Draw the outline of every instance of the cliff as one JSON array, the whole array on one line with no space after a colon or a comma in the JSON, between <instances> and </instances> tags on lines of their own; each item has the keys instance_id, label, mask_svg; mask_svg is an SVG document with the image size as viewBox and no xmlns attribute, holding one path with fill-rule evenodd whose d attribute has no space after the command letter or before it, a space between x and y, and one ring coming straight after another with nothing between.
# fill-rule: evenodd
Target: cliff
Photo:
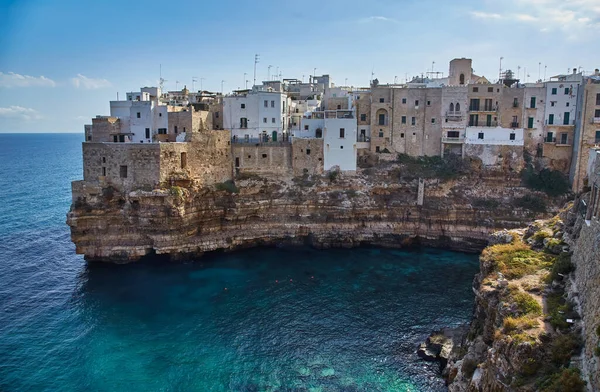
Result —
<instances>
[{"instance_id":1,"label":"cliff","mask_svg":"<svg viewBox=\"0 0 600 392\"><path fill-rule=\"evenodd\" d=\"M524 207L535 209L535 204L549 202L542 194L535 194L520 186L520 179L500 173L472 170L460 176L442 173L445 180L429 169L390 163L375 168L361 169L353 176L334 171L321 175L293 177L258 177L249 173L239 176L234 183L228 182L200 188L192 186L185 188L175 186L152 190L119 191L118 187L80 182L73 182L74 200L67 219L77 251L88 259L115 262L131 262L149 255L167 255L173 259L196 257L206 252L272 244L309 244L319 248L367 245L399 247L418 243L477 253L486 245L488 235L497 229L518 227L531 220L533 212L526 208L515 208L516 203L525 200Z\"/></svg>"},{"instance_id":2,"label":"cliff","mask_svg":"<svg viewBox=\"0 0 600 392\"><path fill-rule=\"evenodd\" d=\"M484 250L480 258L481 269L474 281L473 288L476 295L473 320L463 345L454 349L445 371L450 391L585 391L585 384L580 375L587 379L587 374L581 362L581 336L584 325L579 315L577 303L574 299L573 271L578 272L580 268L572 263L572 251L563 218L570 213L567 208L561 215L546 221L537 221L526 229L513 230L495 234L491 239L491 245ZM598 385L593 382L589 386L595 391Z\"/></svg>"}]
</instances>

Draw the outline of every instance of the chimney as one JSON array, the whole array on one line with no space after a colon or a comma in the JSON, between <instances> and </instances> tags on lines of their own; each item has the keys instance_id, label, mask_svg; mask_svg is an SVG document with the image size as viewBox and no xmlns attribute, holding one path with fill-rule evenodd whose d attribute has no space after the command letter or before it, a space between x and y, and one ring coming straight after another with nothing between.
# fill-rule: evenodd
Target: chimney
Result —
<instances>
[{"instance_id":1,"label":"chimney","mask_svg":"<svg viewBox=\"0 0 600 392\"><path fill-rule=\"evenodd\" d=\"M573 68L573 74L576 74L577 72L577 68Z\"/></svg>"}]
</instances>

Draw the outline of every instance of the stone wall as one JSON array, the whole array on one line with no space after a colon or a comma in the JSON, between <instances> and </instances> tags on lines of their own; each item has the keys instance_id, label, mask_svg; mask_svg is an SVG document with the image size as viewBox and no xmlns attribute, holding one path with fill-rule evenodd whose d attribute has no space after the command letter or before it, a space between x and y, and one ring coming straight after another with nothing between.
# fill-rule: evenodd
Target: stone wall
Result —
<instances>
[{"instance_id":1,"label":"stone wall","mask_svg":"<svg viewBox=\"0 0 600 392\"><path fill-rule=\"evenodd\" d=\"M292 145L292 164L294 176L300 176L305 174L323 174L323 161L324 157L323 148L323 139L299 138L294 138Z\"/></svg>"},{"instance_id":2,"label":"stone wall","mask_svg":"<svg viewBox=\"0 0 600 392\"><path fill-rule=\"evenodd\" d=\"M326 106L326 110L348 110L348 97L332 97L327 100Z\"/></svg>"},{"instance_id":3,"label":"stone wall","mask_svg":"<svg viewBox=\"0 0 600 392\"><path fill-rule=\"evenodd\" d=\"M160 144L104 143L84 142L83 147L83 173L84 181L90 183L112 185L119 189L152 189L160 183L160 166L161 148Z\"/></svg>"},{"instance_id":4,"label":"stone wall","mask_svg":"<svg viewBox=\"0 0 600 392\"><path fill-rule=\"evenodd\" d=\"M187 165L191 172L190 174L196 183L204 186L222 182L231 179L233 174L231 148L231 135L230 131L224 130L204 130L200 132L194 132L188 136L189 143L184 143L188 145ZM201 112L204 114L209 112Z\"/></svg>"},{"instance_id":5,"label":"stone wall","mask_svg":"<svg viewBox=\"0 0 600 392\"><path fill-rule=\"evenodd\" d=\"M261 145L241 144L233 144L233 161L236 172L245 173L280 174L292 172L292 151L291 144L284 143L275 145Z\"/></svg>"},{"instance_id":6,"label":"stone wall","mask_svg":"<svg viewBox=\"0 0 600 392\"><path fill-rule=\"evenodd\" d=\"M120 133L121 129L121 122L119 118L115 117L97 117L92 119L92 128L90 134L91 138L90 142L113 142L113 135Z\"/></svg>"},{"instance_id":7,"label":"stone wall","mask_svg":"<svg viewBox=\"0 0 600 392\"><path fill-rule=\"evenodd\" d=\"M465 156L474 157L481 159L484 166L488 166L500 168L505 172L510 171L518 172L522 169L524 164L523 155L523 146L490 145L488 144L464 144Z\"/></svg>"},{"instance_id":8,"label":"stone wall","mask_svg":"<svg viewBox=\"0 0 600 392\"><path fill-rule=\"evenodd\" d=\"M208 130L213 129L212 124L212 113L205 111L196 111L191 107L187 107L182 110L168 112L168 122L169 126L168 131L169 136L168 140L174 142L178 134L190 132L197 132L203 130Z\"/></svg>"}]
</instances>

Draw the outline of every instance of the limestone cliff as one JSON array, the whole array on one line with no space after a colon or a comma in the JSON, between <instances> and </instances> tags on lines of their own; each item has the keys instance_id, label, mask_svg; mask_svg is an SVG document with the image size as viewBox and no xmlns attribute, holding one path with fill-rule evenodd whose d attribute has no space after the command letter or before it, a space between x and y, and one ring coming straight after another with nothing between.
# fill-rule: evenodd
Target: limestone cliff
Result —
<instances>
[{"instance_id":1,"label":"limestone cliff","mask_svg":"<svg viewBox=\"0 0 600 392\"><path fill-rule=\"evenodd\" d=\"M531 220L532 211L515 207L515 201L532 192L520 186L520 179L500 173L479 171L443 181L434 178L419 181L418 174L398 165L388 164L386 166L361 170L353 176L334 171L321 175L294 177L259 177L246 174L230 183L200 188L174 187L149 191L120 192L116 187L95 185L83 182L74 183L77 192L67 219L77 251L88 259L115 262L131 262L147 255L162 254L175 259L198 256L205 252L251 246L286 243L293 244L305 243L318 247L350 247L364 245L399 247L417 243L473 252L482 250L489 234L497 229L518 227Z\"/></svg>"},{"instance_id":2,"label":"limestone cliff","mask_svg":"<svg viewBox=\"0 0 600 392\"><path fill-rule=\"evenodd\" d=\"M473 320L462 347L455 349L445 370L450 391L585 391L585 384L581 377L581 367L579 354L582 323L577 311L577 306L569 297L568 293L572 291L571 279L574 267L571 261L571 250L565 234L565 224L559 216L547 221L537 221L526 229L504 231L491 237L491 244L481 255L481 270L474 280L473 288L476 296Z\"/></svg>"}]
</instances>

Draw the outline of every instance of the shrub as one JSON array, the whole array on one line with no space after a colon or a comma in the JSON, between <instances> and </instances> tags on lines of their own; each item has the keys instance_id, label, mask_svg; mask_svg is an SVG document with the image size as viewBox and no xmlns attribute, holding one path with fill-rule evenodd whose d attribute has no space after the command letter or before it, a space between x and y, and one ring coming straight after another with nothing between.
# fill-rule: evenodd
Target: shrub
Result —
<instances>
[{"instance_id":1,"label":"shrub","mask_svg":"<svg viewBox=\"0 0 600 392\"><path fill-rule=\"evenodd\" d=\"M535 328L540 325L537 320L529 316L522 316L517 318L511 317L506 317L503 322L503 331L504 333L514 337L514 333L518 332L519 333L529 329Z\"/></svg>"},{"instance_id":2,"label":"shrub","mask_svg":"<svg viewBox=\"0 0 600 392\"><path fill-rule=\"evenodd\" d=\"M599 338L600 336L600 323L596 328L596 334Z\"/></svg>"},{"instance_id":3,"label":"shrub","mask_svg":"<svg viewBox=\"0 0 600 392\"><path fill-rule=\"evenodd\" d=\"M184 194L184 190L181 187L177 186L173 186L169 189L169 193L173 196L178 198L182 198Z\"/></svg>"},{"instance_id":4,"label":"shrub","mask_svg":"<svg viewBox=\"0 0 600 392\"><path fill-rule=\"evenodd\" d=\"M571 260L571 256L567 254L563 253L563 254L559 255L556 260L552 268L551 273L551 277L553 281L559 278L559 274L566 275L574 271L575 267Z\"/></svg>"},{"instance_id":5,"label":"shrub","mask_svg":"<svg viewBox=\"0 0 600 392\"><path fill-rule=\"evenodd\" d=\"M537 302L533 296L524 292L517 292L511 295L512 300L516 303L518 307L520 312L524 315L530 314L536 316L542 315L542 309L541 305Z\"/></svg>"},{"instance_id":6,"label":"shrub","mask_svg":"<svg viewBox=\"0 0 600 392\"><path fill-rule=\"evenodd\" d=\"M477 368L477 363L475 360L471 359L466 359L463 361L462 370L463 374L468 378L470 378L473 376L474 372Z\"/></svg>"},{"instance_id":7,"label":"shrub","mask_svg":"<svg viewBox=\"0 0 600 392\"><path fill-rule=\"evenodd\" d=\"M472 203L474 207L478 208L493 209L497 208L501 203L499 201L492 199L475 199Z\"/></svg>"},{"instance_id":8,"label":"shrub","mask_svg":"<svg viewBox=\"0 0 600 392\"><path fill-rule=\"evenodd\" d=\"M559 366L567 366L569 363L572 356L578 351L581 346L581 342L572 334L560 334L552 341L550 349L551 358L553 363Z\"/></svg>"},{"instance_id":9,"label":"shrub","mask_svg":"<svg viewBox=\"0 0 600 392\"><path fill-rule=\"evenodd\" d=\"M229 193L239 193L239 189L235 184L233 181L229 180L225 181L225 182L216 184L216 189L219 191L225 191Z\"/></svg>"},{"instance_id":10,"label":"shrub","mask_svg":"<svg viewBox=\"0 0 600 392\"><path fill-rule=\"evenodd\" d=\"M499 244L488 247L481 253L481 261L492 264L494 270L503 273L507 279L519 278L526 275L534 273L544 268L550 267L554 260L554 256L532 250L522 242L508 244Z\"/></svg>"},{"instance_id":11,"label":"shrub","mask_svg":"<svg viewBox=\"0 0 600 392\"><path fill-rule=\"evenodd\" d=\"M405 170L400 172L408 173L408 177L438 178L438 179L447 180L458 177L460 175L465 174L468 170L468 164L459 156L453 155L449 155L442 158L439 156L428 156L412 157L406 154L398 154L396 161L406 166Z\"/></svg>"},{"instance_id":12,"label":"shrub","mask_svg":"<svg viewBox=\"0 0 600 392\"><path fill-rule=\"evenodd\" d=\"M568 180L564 174L556 170L544 169L538 172L531 165L522 171L522 179L527 187L544 192L550 196L558 196L568 193L570 188Z\"/></svg>"},{"instance_id":13,"label":"shrub","mask_svg":"<svg viewBox=\"0 0 600 392\"><path fill-rule=\"evenodd\" d=\"M357 196L357 194L356 190L352 189L350 189L345 191L346 195L350 198L353 198Z\"/></svg>"},{"instance_id":14,"label":"shrub","mask_svg":"<svg viewBox=\"0 0 600 392\"><path fill-rule=\"evenodd\" d=\"M547 310L550 317L549 323L556 329L566 329L570 326L566 321L565 313L569 310L566 301L560 293L550 293L546 298Z\"/></svg>"},{"instance_id":15,"label":"shrub","mask_svg":"<svg viewBox=\"0 0 600 392\"><path fill-rule=\"evenodd\" d=\"M595 347L594 352L595 355L599 357L600 357L600 347Z\"/></svg>"},{"instance_id":16,"label":"shrub","mask_svg":"<svg viewBox=\"0 0 600 392\"><path fill-rule=\"evenodd\" d=\"M580 370L576 368L563 368L558 372L551 375L542 381L539 386L541 392L585 392L585 383L581 378Z\"/></svg>"},{"instance_id":17,"label":"shrub","mask_svg":"<svg viewBox=\"0 0 600 392\"><path fill-rule=\"evenodd\" d=\"M331 183L332 183L336 182L339 176L339 171L335 170L332 170L328 172L327 177Z\"/></svg>"},{"instance_id":18,"label":"shrub","mask_svg":"<svg viewBox=\"0 0 600 392\"><path fill-rule=\"evenodd\" d=\"M516 206L522 208L527 209L534 212L546 212L547 208L546 203L544 199L535 195L529 194L522 197L514 200Z\"/></svg>"}]
</instances>

